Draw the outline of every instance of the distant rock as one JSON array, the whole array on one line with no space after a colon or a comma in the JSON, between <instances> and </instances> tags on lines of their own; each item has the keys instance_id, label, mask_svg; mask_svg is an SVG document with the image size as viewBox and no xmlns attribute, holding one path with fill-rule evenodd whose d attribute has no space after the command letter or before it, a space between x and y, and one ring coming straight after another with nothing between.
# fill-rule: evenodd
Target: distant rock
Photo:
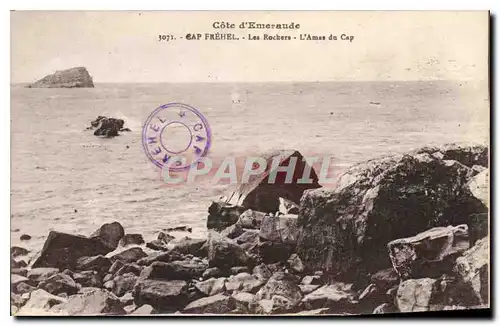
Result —
<instances>
[{"instance_id":1,"label":"distant rock","mask_svg":"<svg viewBox=\"0 0 500 326\"><path fill-rule=\"evenodd\" d=\"M104 116L98 116L95 120L91 121L91 126L86 129L89 130L93 130L95 127L94 135L97 136L113 137L119 135L119 132L132 131L128 128L124 128L125 121L122 119L113 118Z\"/></svg>"},{"instance_id":2,"label":"distant rock","mask_svg":"<svg viewBox=\"0 0 500 326\"><path fill-rule=\"evenodd\" d=\"M37 81L27 86L27 88L94 88L93 80L89 73L85 67L76 67L68 69L56 71L54 74L48 75Z\"/></svg>"}]
</instances>

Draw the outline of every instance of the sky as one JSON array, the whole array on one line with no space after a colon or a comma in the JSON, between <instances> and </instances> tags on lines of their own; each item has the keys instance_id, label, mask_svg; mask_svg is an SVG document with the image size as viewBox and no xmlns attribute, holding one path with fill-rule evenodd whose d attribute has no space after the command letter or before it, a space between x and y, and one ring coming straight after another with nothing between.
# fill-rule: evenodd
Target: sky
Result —
<instances>
[{"instance_id":1,"label":"sky","mask_svg":"<svg viewBox=\"0 0 500 326\"><path fill-rule=\"evenodd\" d=\"M194 12L38 11L11 11L11 83L32 82L55 71L78 66L87 67L95 82L209 82L346 81L427 80L472 80L485 81L488 77L488 15L487 11L465 12L362 12L297 12L222 12L206 11ZM171 34L179 38L189 33L217 33L234 33L238 36L272 34L288 35L299 38L299 34L324 35L340 35L344 33L355 38L351 41L248 41L198 41L176 40L168 43L158 41L158 34ZM230 22L238 25L243 21L254 21L262 23L299 23L301 29L293 31L233 29L213 29L213 22Z\"/></svg>"}]
</instances>

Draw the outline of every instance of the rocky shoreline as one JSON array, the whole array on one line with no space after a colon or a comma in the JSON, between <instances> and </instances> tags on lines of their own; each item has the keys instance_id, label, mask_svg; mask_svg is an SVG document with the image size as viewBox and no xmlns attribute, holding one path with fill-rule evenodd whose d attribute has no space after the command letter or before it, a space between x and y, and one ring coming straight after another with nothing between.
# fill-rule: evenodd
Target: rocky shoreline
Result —
<instances>
[{"instance_id":1,"label":"rocky shoreline","mask_svg":"<svg viewBox=\"0 0 500 326\"><path fill-rule=\"evenodd\" d=\"M51 231L40 252L30 261L25 258L29 251L21 247L11 247L11 312L15 315L126 315L177 314L255 314L338 315L400 313L465 309L489 307L489 216L488 147L447 145L440 147L427 147L402 155L389 156L356 164L341 176L334 190L315 185L309 189L299 188L294 183L272 190L272 197L262 178L243 189L235 189L239 200L235 203L225 200L213 202L208 209L207 227L209 231L207 239L191 239L188 228L171 228L185 232L186 236L177 238L166 232L159 232L157 238L146 241L141 234L128 234L119 222L106 223L88 237Z\"/></svg>"}]
</instances>

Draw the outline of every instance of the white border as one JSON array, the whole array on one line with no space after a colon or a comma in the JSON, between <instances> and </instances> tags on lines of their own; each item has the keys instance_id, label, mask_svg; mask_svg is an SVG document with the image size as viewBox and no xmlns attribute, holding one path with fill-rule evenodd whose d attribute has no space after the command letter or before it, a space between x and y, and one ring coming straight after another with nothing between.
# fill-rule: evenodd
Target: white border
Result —
<instances>
[{"instance_id":1,"label":"white border","mask_svg":"<svg viewBox=\"0 0 500 326\"><path fill-rule=\"evenodd\" d=\"M351 0L334 3L323 0L316 0L298 1L294 0L282 1L256 0L243 2L239 1L201 0L196 1L184 0L175 2L171 1L150 1L144 0L138 1L124 0L116 1L106 0L64 1L46 0L42 2L34 0L1 1L1 35L3 47L1 64L2 84L2 102L0 122L0 140L3 154L1 161L1 183L5 187L1 188L2 230L5 236L1 237L4 257L1 261L5 262L2 272L3 277L0 306L2 313L0 317L3 325L8 325L18 322L10 316L10 292L7 288L7 281L10 277L10 271L7 264L7 254L10 248L10 97L10 42L10 10L152 10L491 10L493 14L499 14L500 0L456 0L452 1L436 0L422 0L409 2L384 0L371 1ZM266 324L306 322L310 324L311 320L282 320L270 319L254 320L229 319L223 320L197 319L195 320L185 320L183 324L216 323L226 321L231 323ZM105 319L79 321L86 323L102 324L112 322L130 322L142 324L152 320L129 320L121 318L117 320ZM399 319L391 322L417 323L422 322L428 324L435 323L441 325L448 321L416 320L406 320ZM342 323L348 321L360 324L368 320L327 320L321 319L313 322L329 323ZM156 322L176 324L183 320L160 319ZM36 320L38 324L52 325L55 320ZM79 320L63 320L64 324L75 323ZM498 227L500 223L496 222L494 233L498 234ZM491 201L498 202L499 192ZM498 33L493 41L498 45ZM384 319L377 321L385 323L392 321ZM498 95L498 82L494 90ZM498 127L498 113L495 122ZM495 250L495 259L499 251ZM494 301L494 310L498 306ZM454 319L453 323L462 322ZM8 190L4 185L9 185ZM496 294L494 298L498 300Z\"/></svg>"}]
</instances>

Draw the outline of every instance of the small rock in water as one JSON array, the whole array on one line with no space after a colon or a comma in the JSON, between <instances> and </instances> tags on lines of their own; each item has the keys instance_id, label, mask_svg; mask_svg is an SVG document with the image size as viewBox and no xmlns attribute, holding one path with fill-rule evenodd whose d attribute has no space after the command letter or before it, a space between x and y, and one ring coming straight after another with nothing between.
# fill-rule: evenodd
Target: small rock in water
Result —
<instances>
[{"instance_id":1,"label":"small rock in water","mask_svg":"<svg viewBox=\"0 0 500 326\"><path fill-rule=\"evenodd\" d=\"M14 257L23 256L28 254L30 252L26 249L21 247L16 246L12 246L14 247L11 247L11 256Z\"/></svg>"},{"instance_id":2,"label":"small rock in water","mask_svg":"<svg viewBox=\"0 0 500 326\"><path fill-rule=\"evenodd\" d=\"M31 236L27 234L24 234L20 236L20 240L25 241L30 240L32 237Z\"/></svg>"}]
</instances>

